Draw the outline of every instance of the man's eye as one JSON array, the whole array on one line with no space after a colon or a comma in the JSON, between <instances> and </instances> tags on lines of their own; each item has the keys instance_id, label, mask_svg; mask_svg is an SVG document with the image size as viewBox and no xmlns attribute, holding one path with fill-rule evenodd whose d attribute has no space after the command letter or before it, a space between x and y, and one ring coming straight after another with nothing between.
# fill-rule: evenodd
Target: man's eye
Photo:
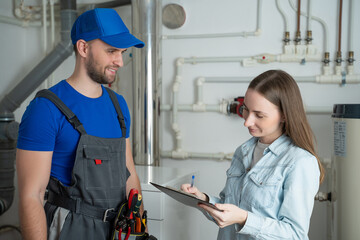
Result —
<instances>
[{"instance_id":1,"label":"man's eye","mask_svg":"<svg viewBox=\"0 0 360 240\"><path fill-rule=\"evenodd\" d=\"M263 118L265 116L257 114L256 117L259 118Z\"/></svg>"}]
</instances>

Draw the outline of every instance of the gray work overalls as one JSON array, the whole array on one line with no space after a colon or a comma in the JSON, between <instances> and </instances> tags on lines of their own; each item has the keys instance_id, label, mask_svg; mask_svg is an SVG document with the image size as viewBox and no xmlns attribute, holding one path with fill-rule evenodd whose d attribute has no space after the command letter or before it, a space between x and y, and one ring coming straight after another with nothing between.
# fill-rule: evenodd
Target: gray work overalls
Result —
<instances>
[{"instance_id":1,"label":"gray work overalls","mask_svg":"<svg viewBox=\"0 0 360 240\"><path fill-rule=\"evenodd\" d=\"M80 134L72 175L72 179L71 186L66 186L56 179L51 177L47 188L48 194L45 209L48 226L48 239L57 239L72 240L70 239L103 240L110 239L111 232L113 227L113 221L116 216L116 211L121 203L126 200L126 181L130 174L126 167L126 159L125 155L126 147L126 128L124 119L116 96L112 90L106 88L112 101L118 115L119 122L122 132L122 138L104 138L88 135L83 126L75 115L55 94L48 90L43 90L37 93L36 97L45 97L52 101L66 117L67 119Z\"/></svg>"}]
</instances>

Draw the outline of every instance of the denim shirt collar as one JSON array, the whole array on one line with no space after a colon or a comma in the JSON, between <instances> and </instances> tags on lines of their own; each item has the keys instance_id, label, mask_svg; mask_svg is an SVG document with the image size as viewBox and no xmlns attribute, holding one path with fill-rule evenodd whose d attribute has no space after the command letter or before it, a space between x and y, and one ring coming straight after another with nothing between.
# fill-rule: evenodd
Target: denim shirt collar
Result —
<instances>
[{"instance_id":1,"label":"denim shirt collar","mask_svg":"<svg viewBox=\"0 0 360 240\"><path fill-rule=\"evenodd\" d=\"M271 152L277 156L281 154L288 149L288 145L291 143L291 139L287 136L284 134L278 138L271 144L270 144L268 148Z\"/></svg>"},{"instance_id":2,"label":"denim shirt collar","mask_svg":"<svg viewBox=\"0 0 360 240\"><path fill-rule=\"evenodd\" d=\"M277 156L281 154L286 150L288 146L291 142L291 139L287 136L284 134L283 134L272 143L264 150L266 151L270 151ZM248 151L252 152L253 148L255 147L256 143L259 139L258 137L253 137L247 141L245 145L244 143L244 149Z\"/></svg>"}]
</instances>

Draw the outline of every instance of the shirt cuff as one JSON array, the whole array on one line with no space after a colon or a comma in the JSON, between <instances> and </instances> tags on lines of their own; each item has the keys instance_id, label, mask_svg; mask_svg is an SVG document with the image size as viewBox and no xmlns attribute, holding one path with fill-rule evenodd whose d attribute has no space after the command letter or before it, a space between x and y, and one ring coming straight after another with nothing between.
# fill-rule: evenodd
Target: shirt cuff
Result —
<instances>
[{"instance_id":1,"label":"shirt cuff","mask_svg":"<svg viewBox=\"0 0 360 240\"><path fill-rule=\"evenodd\" d=\"M220 198L214 197L208 195L209 199L209 203L213 204L220 203L221 202Z\"/></svg>"},{"instance_id":2,"label":"shirt cuff","mask_svg":"<svg viewBox=\"0 0 360 240\"><path fill-rule=\"evenodd\" d=\"M209 199L209 203L216 205L214 204L216 203L220 203L220 198L210 196L206 194L207 195ZM204 214L207 218L215 223L216 223L216 222L210 214L205 211L203 212Z\"/></svg>"},{"instance_id":3,"label":"shirt cuff","mask_svg":"<svg viewBox=\"0 0 360 240\"><path fill-rule=\"evenodd\" d=\"M244 226L242 228L241 226L237 224L235 225L235 229L238 233L251 235L253 236L257 236L260 232L265 222L265 218L263 217L258 216L251 212L248 212L248 216Z\"/></svg>"}]
</instances>

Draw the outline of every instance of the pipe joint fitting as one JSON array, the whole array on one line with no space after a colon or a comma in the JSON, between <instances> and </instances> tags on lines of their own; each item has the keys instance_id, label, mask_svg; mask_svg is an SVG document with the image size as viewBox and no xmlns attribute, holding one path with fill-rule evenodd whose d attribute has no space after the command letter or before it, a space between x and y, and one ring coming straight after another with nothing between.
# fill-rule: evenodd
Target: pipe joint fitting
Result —
<instances>
[{"instance_id":1,"label":"pipe joint fitting","mask_svg":"<svg viewBox=\"0 0 360 240\"><path fill-rule=\"evenodd\" d=\"M178 133L180 132L179 127L177 123L173 123L172 126L173 131L177 134Z\"/></svg>"},{"instance_id":2,"label":"pipe joint fitting","mask_svg":"<svg viewBox=\"0 0 360 240\"><path fill-rule=\"evenodd\" d=\"M177 151L173 151L171 152L172 158L177 159L185 159L189 158L189 156L188 152L187 152L180 150L175 150Z\"/></svg>"},{"instance_id":3,"label":"pipe joint fitting","mask_svg":"<svg viewBox=\"0 0 360 240\"><path fill-rule=\"evenodd\" d=\"M255 37L256 36L260 36L262 34L262 30L260 28L258 29L254 32Z\"/></svg>"},{"instance_id":4,"label":"pipe joint fitting","mask_svg":"<svg viewBox=\"0 0 360 240\"><path fill-rule=\"evenodd\" d=\"M205 82L205 78L203 77L199 77L197 80L197 86L202 86L204 83Z\"/></svg>"},{"instance_id":5,"label":"pipe joint fitting","mask_svg":"<svg viewBox=\"0 0 360 240\"><path fill-rule=\"evenodd\" d=\"M175 77L175 81L173 85L173 92L178 92L182 81L182 77L178 75L178 76Z\"/></svg>"},{"instance_id":6,"label":"pipe joint fitting","mask_svg":"<svg viewBox=\"0 0 360 240\"><path fill-rule=\"evenodd\" d=\"M184 58L177 58L176 62L176 66L182 66L183 65L185 61Z\"/></svg>"},{"instance_id":7,"label":"pipe joint fitting","mask_svg":"<svg viewBox=\"0 0 360 240\"><path fill-rule=\"evenodd\" d=\"M203 102L199 102L195 104L193 104L193 111L196 112L205 112L206 110L206 106Z\"/></svg>"}]
</instances>

